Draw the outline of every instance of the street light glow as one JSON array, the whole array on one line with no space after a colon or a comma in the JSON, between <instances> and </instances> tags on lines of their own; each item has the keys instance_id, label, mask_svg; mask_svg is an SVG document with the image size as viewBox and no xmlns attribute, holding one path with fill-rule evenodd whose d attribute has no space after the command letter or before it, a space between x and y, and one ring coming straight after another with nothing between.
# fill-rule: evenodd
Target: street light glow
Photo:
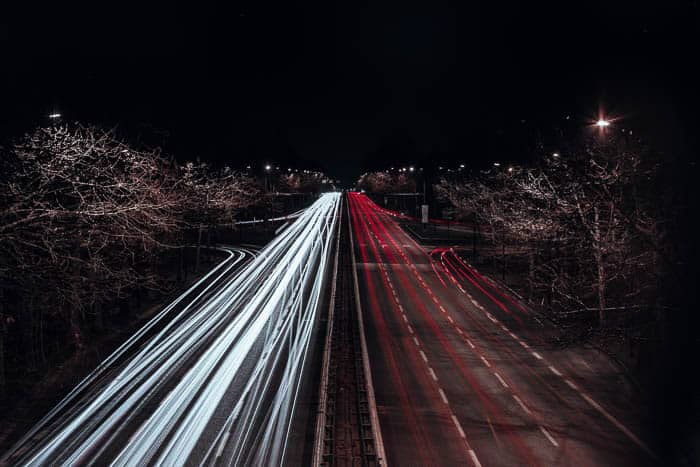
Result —
<instances>
[{"instance_id":1,"label":"street light glow","mask_svg":"<svg viewBox=\"0 0 700 467\"><path fill-rule=\"evenodd\" d=\"M271 169L271 165L267 164L266 164L264 168L265 168L266 171L270 171Z\"/></svg>"},{"instance_id":2,"label":"street light glow","mask_svg":"<svg viewBox=\"0 0 700 467\"><path fill-rule=\"evenodd\" d=\"M492 164L496 167L500 167L501 164L499 162L495 162Z\"/></svg>"},{"instance_id":3,"label":"street light glow","mask_svg":"<svg viewBox=\"0 0 700 467\"><path fill-rule=\"evenodd\" d=\"M559 157L559 153L555 152L551 155L556 158Z\"/></svg>"},{"instance_id":4,"label":"street light glow","mask_svg":"<svg viewBox=\"0 0 700 467\"><path fill-rule=\"evenodd\" d=\"M409 169L410 172L413 172L414 171L414 167L412 166L410 166Z\"/></svg>"},{"instance_id":5,"label":"street light glow","mask_svg":"<svg viewBox=\"0 0 700 467\"><path fill-rule=\"evenodd\" d=\"M610 125L610 121L604 119L600 119L596 122L596 126L597 126L600 128L604 128L609 126Z\"/></svg>"},{"instance_id":6,"label":"street light glow","mask_svg":"<svg viewBox=\"0 0 700 467\"><path fill-rule=\"evenodd\" d=\"M48 118L55 119L57 119L61 117L61 114L59 113L53 113L49 115L48 114Z\"/></svg>"}]
</instances>

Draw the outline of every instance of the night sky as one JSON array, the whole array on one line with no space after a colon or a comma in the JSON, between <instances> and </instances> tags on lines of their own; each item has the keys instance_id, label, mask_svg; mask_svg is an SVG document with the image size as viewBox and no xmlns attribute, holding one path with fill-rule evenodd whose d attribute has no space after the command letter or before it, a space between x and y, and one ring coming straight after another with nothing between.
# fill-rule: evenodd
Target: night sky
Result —
<instances>
[{"instance_id":1,"label":"night sky","mask_svg":"<svg viewBox=\"0 0 700 467\"><path fill-rule=\"evenodd\" d=\"M0 49L2 53L0 137L5 141L46 120L44 116L56 109L69 120L119 126L125 134L151 145L160 145L180 159L198 158L241 166L249 161L318 166L349 182L367 168L383 168L395 162L423 163L427 161L481 165L494 160L523 160L533 157L534 144L559 126L582 127L602 108L637 130L661 150L692 159L697 146L698 72L698 1L663 2L591 1L582 2L422 2L418 4L375 2L306 2L302 7L285 2L226 2L226 8L207 3L190 10L170 4L148 6L118 2L67 6L59 2L5 10L0 17Z\"/></svg>"}]
</instances>

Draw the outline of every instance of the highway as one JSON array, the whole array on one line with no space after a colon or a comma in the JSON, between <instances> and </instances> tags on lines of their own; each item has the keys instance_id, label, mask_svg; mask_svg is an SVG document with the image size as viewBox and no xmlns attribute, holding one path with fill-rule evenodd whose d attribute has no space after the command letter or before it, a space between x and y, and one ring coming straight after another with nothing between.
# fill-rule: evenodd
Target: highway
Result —
<instances>
[{"instance_id":1,"label":"highway","mask_svg":"<svg viewBox=\"0 0 700 467\"><path fill-rule=\"evenodd\" d=\"M90 375L0 460L0 464L23 465L184 465L279 465L284 461L312 335L318 316L340 202L339 193L327 193L298 216L297 220L258 253L230 249L228 258L161 312Z\"/></svg>"},{"instance_id":2,"label":"highway","mask_svg":"<svg viewBox=\"0 0 700 467\"><path fill-rule=\"evenodd\" d=\"M652 449L643 440L639 410L631 403L617 367L594 349L555 346L552 337L557 331L495 283L482 275L450 249L424 249L403 231L392 216L363 195L350 192L349 199L362 306L378 414L388 465L467 465L502 466L525 465L618 466L651 464L656 460Z\"/></svg>"}]
</instances>

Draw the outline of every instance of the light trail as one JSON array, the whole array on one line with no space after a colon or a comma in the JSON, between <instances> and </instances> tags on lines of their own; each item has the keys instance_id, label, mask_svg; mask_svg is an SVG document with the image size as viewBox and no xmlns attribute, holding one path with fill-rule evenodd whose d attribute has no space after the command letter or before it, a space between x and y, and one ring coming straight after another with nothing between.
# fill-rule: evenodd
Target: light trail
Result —
<instances>
[{"instance_id":1,"label":"light trail","mask_svg":"<svg viewBox=\"0 0 700 467\"><path fill-rule=\"evenodd\" d=\"M327 193L303 212L296 221L235 275L212 288L236 264L229 259L194 286L198 286L218 275L162 329L136 349L128 342L106 360L100 368L110 368L109 372L98 370L75 390L12 450L18 455L5 457L18 465L70 465L87 463L121 465L241 464L280 465L283 460L312 334L315 326L340 204L340 193ZM104 379L99 388L80 398L83 388L98 378ZM154 318L159 321L175 302ZM75 404L66 417L60 415ZM35 442L38 432L47 434ZM150 322L144 329L158 327Z\"/></svg>"}]
</instances>

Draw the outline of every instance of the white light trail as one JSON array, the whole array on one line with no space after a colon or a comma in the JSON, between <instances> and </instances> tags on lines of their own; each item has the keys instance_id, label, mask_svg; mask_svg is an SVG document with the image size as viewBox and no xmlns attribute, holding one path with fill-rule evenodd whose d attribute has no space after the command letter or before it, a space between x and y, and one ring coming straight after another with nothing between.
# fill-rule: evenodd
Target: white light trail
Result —
<instances>
[{"instance_id":1,"label":"white light trail","mask_svg":"<svg viewBox=\"0 0 700 467\"><path fill-rule=\"evenodd\" d=\"M109 358L29 434L47 430L48 435L37 443L28 435L23 441L28 451L12 463L24 465L53 464L68 465L105 460L116 466L152 463L174 465L187 463L282 464L313 329L315 325L341 199L339 193L327 193L303 212L294 223L276 238L232 278L213 287L239 260L228 260L199 283L200 292L166 325L145 343L136 338L154 330L163 316L184 299L184 294ZM79 398L84 389L101 378L105 380L98 388ZM216 277L206 288L200 284ZM12 451L20 451L21 442Z\"/></svg>"}]
</instances>

